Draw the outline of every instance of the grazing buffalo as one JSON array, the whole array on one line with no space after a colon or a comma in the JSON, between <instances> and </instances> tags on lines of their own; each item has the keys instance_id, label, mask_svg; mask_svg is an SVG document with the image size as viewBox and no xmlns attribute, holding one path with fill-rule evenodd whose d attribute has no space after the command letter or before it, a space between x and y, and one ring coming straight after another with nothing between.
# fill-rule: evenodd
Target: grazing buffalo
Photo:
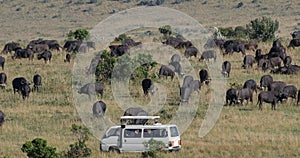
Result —
<instances>
[{"instance_id":1,"label":"grazing buffalo","mask_svg":"<svg viewBox=\"0 0 300 158\"><path fill-rule=\"evenodd\" d=\"M292 61L292 57L290 56L286 56L284 60L283 61L285 67L286 67L290 66Z\"/></svg>"},{"instance_id":2,"label":"grazing buffalo","mask_svg":"<svg viewBox=\"0 0 300 158\"><path fill-rule=\"evenodd\" d=\"M63 51L64 50L67 52L72 52L74 53L78 51L78 49L82 42L77 40L68 40L70 41L66 41L63 47Z\"/></svg>"},{"instance_id":3,"label":"grazing buffalo","mask_svg":"<svg viewBox=\"0 0 300 158\"><path fill-rule=\"evenodd\" d=\"M0 128L2 126L5 121L5 116L4 112L0 110Z\"/></svg>"},{"instance_id":4,"label":"grazing buffalo","mask_svg":"<svg viewBox=\"0 0 300 158\"><path fill-rule=\"evenodd\" d=\"M279 57L271 57L273 58L269 58L268 62L267 67L271 67L273 70L275 66L276 68L276 66L279 67L281 67L282 59Z\"/></svg>"},{"instance_id":5,"label":"grazing buffalo","mask_svg":"<svg viewBox=\"0 0 300 158\"><path fill-rule=\"evenodd\" d=\"M284 87L282 91L280 97L281 102L283 98L284 99L288 99L288 97L291 97L292 99L296 99L297 95L297 88L293 85L288 85Z\"/></svg>"},{"instance_id":6,"label":"grazing buffalo","mask_svg":"<svg viewBox=\"0 0 300 158\"><path fill-rule=\"evenodd\" d=\"M110 45L109 47L111 51L111 56L114 57L118 57L123 55L129 53L130 49L129 46L125 45Z\"/></svg>"},{"instance_id":7,"label":"grazing buffalo","mask_svg":"<svg viewBox=\"0 0 300 158\"><path fill-rule=\"evenodd\" d=\"M48 60L50 62L52 57L52 53L49 51L45 51L42 53L38 54L37 58L38 60L43 59L44 59L44 61L46 64Z\"/></svg>"},{"instance_id":8,"label":"grazing buffalo","mask_svg":"<svg viewBox=\"0 0 300 158\"><path fill-rule=\"evenodd\" d=\"M299 47L300 45L300 39L292 39L289 44L288 47L288 48L293 47L291 48Z\"/></svg>"},{"instance_id":9,"label":"grazing buffalo","mask_svg":"<svg viewBox=\"0 0 300 158\"><path fill-rule=\"evenodd\" d=\"M295 31L289 34L291 35L293 39L299 39L300 37L300 31Z\"/></svg>"},{"instance_id":10,"label":"grazing buffalo","mask_svg":"<svg viewBox=\"0 0 300 158\"><path fill-rule=\"evenodd\" d=\"M255 53L255 58L256 62L259 62L259 60L264 59L268 59L268 55L266 54L262 54L262 50L261 49L257 49Z\"/></svg>"},{"instance_id":11,"label":"grazing buffalo","mask_svg":"<svg viewBox=\"0 0 300 158\"><path fill-rule=\"evenodd\" d=\"M269 85L268 90L269 91L273 91L275 96L277 97L280 96L280 95L283 90L283 89L286 85L286 83L281 81L274 81Z\"/></svg>"},{"instance_id":12,"label":"grazing buffalo","mask_svg":"<svg viewBox=\"0 0 300 158\"><path fill-rule=\"evenodd\" d=\"M231 88L227 90L226 93L226 105L228 105L228 101L230 101L229 105L232 105L232 103L236 104L237 102L237 90L235 88Z\"/></svg>"},{"instance_id":13,"label":"grazing buffalo","mask_svg":"<svg viewBox=\"0 0 300 158\"><path fill-rule=\"evenodd\" d=\"M179 49L186 48L194 46L193 45L191 41L184 41L182 42L181 42L174 48Z\"/></svg>"},{"instance_id":14,"label":"grazing buffalo","mask_svg":"<svg viewBox=\"0 0 300 158\"><path fill-rule=\"evenodd\" d=\"M30 89L30 85L29 87L30 83L23 77L20 77L13 79L12 83L13 87L13 89L14 93L18 92L21 93L21 94L24 100L27 96L28 99L29 95L29 94L31 90Z\"/></svg>"},{"instance_id":15,"label":"grazing buffalo","mask_svg":"<svg viewBox=\"0 0 300 158\"><path fill-rule=\"evenodd\" d=\"M89 48L94 48L92 49L96 50L95 42L91 41L87 41L83 43L87 43L86 44L89 50Z\"/></svg>"},{"instance_id":16,"label":"grazing buffalo","mask_svg":"<svg viewBox=\"0 0 300 158\"><path fill-rule=\"evenodd\" d=\"M97 66L101 64L100 56L98 55L96 56L92 59L88 69L87 71L87 75L94 74L95 74L96 70L97 67L99 67Z\"/></svg>"},{"instance_id":17,"label":"grazing buffalo","mask_svg":"<svg viewBox=\"0 0 300 158\"><path fill-rule=\"evenodd\" d=\"M1 56L0 57L0 65L2 69L3 70L4 70L5 60L5 58Z\"/></svg>"},{"instance_id":18,"label":"grazing buffalo","mask_svg":"<svg viewBox=\"0 0 300 158\"><path fill-rule=\"evenodd\" d=\"M60 48L62 48L59 44L57 40L41 40L43 41L39 42L39 44L47 44L49 48L49 49L53 51L53 50L60 51Z\"/></svg>"},{"instance_id":19,"label":"grazing buffalo","mask_svg":"<svg viewBox=\"0 0 300 158\"><path fill-rule=\"evenodd\" d=\"M274 42L273 40L273 44L272 47L269 52L268 55L267 53L269 59L273 57L280 57L283 61L286 56L286 49L284 48L279 40L275 40Z\"/></svg>"},{"instance_id":20,"label":"grazing buffalo","mask_svg":"<svg viewBox=\"0 0 300 158\"><path fill-rule=\"evenodd\" d=\"M165 42L161 42L164 44L169 45L175 48L178 47L178 46L182 41L183 43L183 39L181 38L173 37L169 37Z\"/></svg>"},{"instance_id":21,"label":"grazing buffalo","mask_svg":"<svg viewBox=\"0 0 300 158\"><path fill-rule=\"evenodd\" d=\"M68 52L65 57L64 62L66 62L70 63L71 60L71 56Z\"/></svg>"},{"instance_id":22,"label":"grazing buffalo","mask_svg":"<svg viewBox=\"0 0 300 158\"><path fill-rule=\"evenodd\" d=\"M34 75L33 80L34 85L33 86L33 91L37 91L37 93L39 89L42 85L42 78L39 74L35 74L37 75Z\"/></svg>"},{"instance_id":23,"label":"grazing buffalo","mask_svg":"<svg viewBox=\"0 0 300 158\"><path fill-rule=\"evenodd\" d=\"M257 67L261 67L264 72L268 69L269 61L268 59L262 58L260 59L259 60L257 64Z\"/></svg>"},{"instance_id":24,"label":"grazing buffalo","mask_svg":"<svg viewBox=\"0 0 300 158\"><path fill-rule=\"evenodd\" d=\"M189 98L193 91L193 88L192 88L188 86L189 87L181 87L180 89L181 103L187 103L189 100Z\"/></svg>"},{"instance_id":25,"label":"grazing buffalo","mask_svg":"<svg viewBox=\"0 0 300 158\"><path fill-rule=\"evenodd\" d=\"M86 84L82 87L79 89L78 93L81 94L87 94L91 100L91 95L100 94L102 98L103 96L103 91L104 89L102 84L100 83L88 83Z\"/></svg>"},{"instance_id":26,"label":"grazing buffalo","mask_svg":"<svg viewBox=\"0 0 300 158\"><path fill-rule=\"evenodd\" d=\"M172 62L168 65L171 66L173 66L174 71L173 69L173 71L177 73L179 76L183 76L184 75L182 67L180 63L178 62Z\"/></svg>"},{"instance_id":27,"label":"grazing buffalo","mask_svg":"<svg viewBox=\"0 0 300 158\"><path fill-rule=\"evenodd\" d=\"M270 103L271 103L271 108L272 110L276 110L276 103L278 102L278 98L275 96L273 91L262 91L264 92L260 92L258 96L258 100L257 105L259 106L259 110L262 110L262 104L263 102Z\"/></svg>"},{"instance_id":28,"label":"grazing buffalo","mask_svg":"<svg viewBox=\"0 0 300 158\"><path fill-rule=\"evenodd\" d=\"M33 60L34 56L34 52L30 49L23 49L19 47L15 49L15 52L13 56L12 55L12 59L16 59L27 58L30 60Z\"/></svg>"},{"instance_id":29,"label":"grazing buffalo","mask_svg":"<svg viewBox=\"0 0 300 158\"><path fill-rule=\"evenodd\" d=\"M263 75L260 80L260 89L264 90L268 88L268 86L269 88L272 82L273 84L273 77L270 75Z\"/></svg>"},{"instance_id":30,"label":"grazing buffalo","mask_svg":"<svg viewBox=\"0 0 300 158\"><path fill-rule=\"evenodd\" d=\"M207 49L216 48L217 47L222 50L224 47L223 46L225 42L225 40L223 39L219 39L213 38L215 39L210 39L205 43L204 48Z\"/></svg>"},{"instance_id":31,"label":"grazing buffalo","mask_svg":"<svg viewBox=\"0 0 300 158\"><path fill-rule=\"evenodd\" d=\"M201 90L201 85L202 85L200 81L198 80L193 80L189 85L190 89L191 87L193 91L197 91L199 94L200 88Z\"/></svg>"},{"instance_id":32,"label":"grazing buffalo","mask_svg":"<svg viewBox=\"0 0 300 158\"><path fill-rule=\"evenodd\" d=\"M242 88L244 89L240 89L238 92L237 102L240 104L243 104L243 101L246 100L247 100L247 104L249 99L251 103L252 101L253 103L253 93L251 89L249 88Z\"/></svg>"},{"instance_id":33,"label":"grazing buffalo","mask_svg":"<svg viewBox=\"0 0 300 158\"><path fill-rule=\"evenodd\" d=\"M15 51L16 48L20 47L20 44L15 42L11 42L6 44L5 45L2 51L0 52L3 54L12 53L10 52Z\"/></svg>"},{"instance_id":34,"label":"grazing buffalo","mask_svg":"<svg viewBox=\"0 0 300 158\"><path fill-rule=\"evenodd\" d=\"M245 44L245 49L255 51L258 47L258 41L256 40L251 40L251 42L250 40L248 44Z\"/></svg>"},{"instance_id":35,"label":"grazing buffalo","mask_svg":"<svg viewBox=\"0 0 300 158\"><path fill-rule=\"evenodd\" d=\"M7 80L7 75L4 73L0 73L0 87L3 89L5 89Z\"/></svg>"},{"instance_id":36,"label":"grazing buffalo","mask_svg":"<svg viewBox=\"0 0 300 158\"><path fill-rule=\"evenodd\" d=\"M97 118L104 116L107 106L106 105L103 101L97 101L97 102L93 104L92 110L93 112L93 116Z\"/></svg>"},{"instance_id":37,"label":"grazing buffalo","mask_svg":"<svg viewBox=\"0 0 300 158\"><path fill-rule=\"evenodd\" d=\"M253 63L257 62L255 61L255 57L252 55L246 55L244 58L242 67L245 69L249 67L251 67L252 69Z\"/></svg>"},{"instance_id":38,"label":"grazing buffalo","mask_svg":"<svg viewBox=\"0 0 300 158\"><path fill-rule=\"evenodd\" d=\"M123 115L124 116L148 116L148 113L141 108L139 107L135 107L133 108L134 107L126 109ZM133 119L135 120L130 120L129 124L135 124L140 125L144 124L149 120L145 119L146 120L142 119Z\"/></svg>"},{"instance_id":39,"label":"grazing buffalo","mask_svg":"<svg viewBox=\"0 0 300 158\"><path fill-rule=\"evenodd\" d=\"M243 86L243 88L248 88L252 90L252 93L254 90L256 94L257 92L257 86L256 82L252 79L250 79L246 81L245 82Z\"/></svg>"},{"instance_id":40,"label":"grazing buffalo","mask_svg":"<svg viewBox=\"0 0 300 158\"><path fill-rule=\"evenodd\" d=\"M26 49L30 49L35 53L41 53L45 51L49 51L49 46L46 44L33 44L35 45L30 45L26 47Z\"/></svg>"},{"instance_id":41,"label":"grazing buffalo","mask_svg":"<svg viewBox=\"0 0 300 158\"><path fill-rule=\"evenodd\" d=\"M149 92L152 96L155 92L155 88L153 83L152 80L147 78L148 79L144 79L142 82L142 88L145 96L149 95L148 94Z\"/></svg>"},{"instance_id":42,"label":"grazing buffalo","mask_svg":"<svg viewBox=\"0 0 300 158\"><path fill-rule=\"evenodd\" d=\"M202 69L199 71L200 81L202 85L204 81L206 85L208 85L211 79L209 79L208 71L204 69Z\"/></svg>"},{"instance_id":43,"label":"grazing buffalo","mask_svg":"<svg viewBox=\"0 0 300 158\"><path fill-rule=\"evenodd\" d=\"M209 61L210 59L214 59L215 62L217 57L216 51L212 50L208 50L206 51L205 51L202 53L200 58L199 61L203 61L204 60Z\"/></svg>"},{"instance_id":44,"label":"grazing buffalo","mask_svg":"<svg viewBox=\"0 0 300 158\"><path fill-rule=\"evenodd\" d=\"M242 52L243 55L247 55L245 53L245 45L243 41L239 40L227 40L229 41L225 41L223 45L223 46L225 50L225 53L224 51L223 55L232 54L234 53L232 52Z\"/></svg>"},{"instance_id":45,"label":"grazing buffalo","mask_svg":"<svg viewBox=\"0 0 300 158\"><path fill-rule=\"evenodd\" d=\"M188 75L186 77L185 75L183 82L182 87L189 87L193 80L194 80L192 76Z\"/></svg>"},{"instance_id":46,"label":"grazing buffalo","mask_svg":"<svg viewBox=\"0 0 300 158\"><path fill-rule=\"evenodd\" d=\"M169 76L171 76L172 81L175 75L175 72L167 66L166 65L162 65L159 71L158 76L160 79L162 76L166 76L166 78Z\"/></svg>"},{"instance_id":47,"label":"grazing buffalo","mask_svg":"<svg viewBox=\"0 0 300 158\"><path fill-rule=\"evenodd\" d=\"M184 51L184 56L188 58L193 56L196 57L197 57L198 52L199 52L197 48L193 46L191 47L186 48L185 53Z\"/></svg>"},{"instance_id":48,"label":"grazing buffalo","mask_svg":"<svg viewBox=\"0 0 300 158\"><path fill-rule=\"evenodd\" d=\"M229 77L230 75L231 67L231 63L228 61L224 61L222 65L222 73L224 77Z\"/></svg>"},{"instance_id":49,"label":"grazing buffalo","mask_svg":"<svg viewBox=\"0 0 300 158\"><path fill-rule=\"evenodd\" d=\"M181 58L179 54L174 54L173 56L172 54L171 61L170 63L175 62L180 62L181 60Z\"/></svg>"}]
</instances>

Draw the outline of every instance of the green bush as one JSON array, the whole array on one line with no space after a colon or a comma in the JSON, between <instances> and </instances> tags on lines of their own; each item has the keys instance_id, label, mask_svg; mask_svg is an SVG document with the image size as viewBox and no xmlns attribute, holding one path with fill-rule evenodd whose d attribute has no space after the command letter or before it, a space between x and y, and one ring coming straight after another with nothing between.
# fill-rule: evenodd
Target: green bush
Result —
<instances>
[{"instance_id":1,"label":"green bush","mask_svg":"<svg viewBox=\"0 0 300 158\"><path fill-rule=\"evenodd\" d=\"M72 31L68 31L70 32L67 34L68 39L71 39L82 40L80 41L84 40L88 40L90 38L90 34L88 30L84 29L78 29L74 31L70 30Z\"/></svg>"},{"instance_id":2,"label":"green bush","mask_svg":"<svg viewBox=\"0 0 300 158\"><path fill-rule=\"evenodd\" d=\"M78 158L87 157L91 155L92 151L85 143L89 138L90 133L86 127L80 126L73 124L71 129L72 133L76 136L78 141L73 144L70 145L70 149L66 152L62 152L61 157L72 158Z\"/></svg>"},{"instance_id":3,"label":"green bush","mask_svg":"<svg viewBox=\"0 0 300 158\"><path fill-rule=\"evenodd\" d=\"M144 142L144 145L147 149L148 147L148 150L143 152L142 151L142 156L143 158L147 158L149 157L153 158L157 157L157 151L160 151L164 149L165 147L166 149L166 146L164 142L155 140L152 137L148 142Z\"/></svg>"},{"instance_id":4,"label":"green bush","mask_svg":"<svg viewBox=\"0 0 300 158\"><path fill-rule=\"evenodd\" d=\"M105 82L110 81L113 69L115 64L117 60L116 58L110 56L110 53L107 51L105 50L100 52L100 63L97 67L95 73L97 82L98 81L100 81Z\"/></svg>"},{"instance_id":5,"label":"green bush","mask_svg":"<svg viewBox=\"0 0 300 158\"><path fill-rule=\"evenodd\" d=\"M164 36L168 36L172 35L172 29L170 25L165 25L159 28L159 32L163 34Z\"/></svg>"},{"instance_id":6,"label":"green bush","mask_svg":"<svg viewBox=\"0 0 300 158\"><path fill-rule=\"evenodd\" d=\"M130 37L125 34L122 34L120 35L113 40L116 42L122 42L126 39L130 39Z\"/></svg>"},{"instance_id":7,"label":"green bush","mask_svg":"<svg viewBox=\"0 0 300 158\"><path fill-rule=\"evenodd\" d=\"M58 158L58 153L56 152L56 148L54 147L47 146L47 141L43 139L39 138L37 138L31 141L28 141L24 144L23 144L21 149L23 153L24 152L28 154L26 155L30 158Z\"/></svg>"},{"instance_id":8,"label":"green bush","mask_svg":"<svg viewBox=\"0 0 300 158\"><path fill-rule=\"evenodd\" d=\"M264 15L264 17L253 20L248 24L246 26L249 36L250 39L257 39L263 41L263 42L273 40L275 39L275 33L278 29L279 27L279 23L276 19L275 21L270 18L271 17L265 17Z\"/></svg>"}]
</instances>

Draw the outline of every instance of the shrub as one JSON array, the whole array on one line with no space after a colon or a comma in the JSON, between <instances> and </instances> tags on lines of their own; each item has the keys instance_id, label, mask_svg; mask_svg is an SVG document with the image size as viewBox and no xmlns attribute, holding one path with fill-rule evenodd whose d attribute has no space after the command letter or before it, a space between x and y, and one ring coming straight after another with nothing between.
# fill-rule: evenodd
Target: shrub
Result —
<instances>
[{"instance_id":1,"label":"shrub","mask_svg":"<svg viewBox=\"0 0 300 158\"><path fill-rule=\"evenodd\" d=\"M88 40L90 38L90 34L88 30L84 29L78 29L73 32L72 30L68 32L70 33L67 34L68 39L71 39L82 40L80 41L84 40Z\"/></svg>"},{"instance_id":2,"label":"shrub","mask_svg":"<svg viewBox=\"0 0 300 158\"><path fill-rule=\"evenodd\" d=\"M55 147L47 146L47 141L43 139L39 138L37 138L31 141L28 141L24 144L23 144L21 149L23 153L24 152L28 154L26 155L30 158L58 158L58 154Z\"/></svg>"},{"instance_id":3,"label":"shrub","mask_svg":"<svg viewBox=\"0 0 300 158\"><path fill-rule=\"evenodd\" d=\"M117 61L116 58L110 56L110 53L108 51L104 50L105 51L100 52L100 63L97 67L95 73L98 82L99 81L103 81L105 82L110 80L115 63Z\"/></svg>"},{"instance_id":4,"label":"shrub","mask_svg":"<svg viewBox=\"0 0 300 158\"><path fill-rule=\"evenodd\" d=\"M264 41L262 42L273 40L275 39L275 33L278 29L279 27L279 23L276 19L275 21L270 18L271 17L265 17L264 15L264 17L253 20L248 24L246 26L249 36L250 39L256 39Z\"/></svg>"},{"instance_id":5,"label":"shrub","mask_svg":"<svg viewBox=\"0 0 300 158\"><path fill-rule=\"evenodd\" d=\"M153 158L157 157L157 151L160 151L164 149L165 147L166 149L166 146L164 142L155 140L152 137L148 142L144 142L144 145L147 149L148 147L148 150L143 152L142 151L142 156L143 158L147 158L149 157Z\"/></svg>"},{"instance_id":6,"label":"shrub","mask_svg":"<svg viewBox=\"0 0 300 158\"><path fill-rule=\"evenodd\" d=\"M72 158L78 158L87 157L91 155L92 151L85 143L89 138L90 133L86 127L80 126L73 124L71 129L72 133L76 136L78 141L73 144L70 145L70 149L66 152L62 152L61 156L63 157Z\"/></svg>"},{"instance_id":7,"label":"shrub","mask_svg":"<svg viewBox=\"0 0 300 158\"><path fill-rule=\"evenodd\" d=\"M120 35L113 40L116 42L122 42L126 39L130 39L130 37L125 34L122 34Z\"/></svg>"},{"instance_id":8,"label":"shrub","mask_svg":"<svg viewBox=\"0 0 300 158\"><path fill-rule=\"evenodd\" d=\"M164 36L168 36L172 35L172 29L170 25L167 25L163 26L159 28L159 32L163 34Z\"/></svg>"}]
</instances>

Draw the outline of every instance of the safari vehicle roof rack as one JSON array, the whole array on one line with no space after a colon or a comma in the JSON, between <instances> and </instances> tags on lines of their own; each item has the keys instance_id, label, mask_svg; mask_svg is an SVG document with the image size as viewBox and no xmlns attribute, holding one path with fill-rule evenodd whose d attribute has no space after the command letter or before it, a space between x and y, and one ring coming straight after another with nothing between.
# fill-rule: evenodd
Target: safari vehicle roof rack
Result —
<instances>
[{"instance_id":1,"label":"safari vehicle roof rack","mask_svg":"<svg viewBox=\"0 0 300 158\"><path fill-rule=\"evenodd\" d=\"M149 123L147 122L150 120L154 120L154 123L157 123L159 118L161 117L159 116L124 116L120 117L120 119L121 125L125 125L129 123L130 124L129 122L133 120L146 120L144 123L144 125ZM133 124L131 123L131 125L135 125ZM138 125L137 123L136 125Z\"/></svg>"}]
</instances>

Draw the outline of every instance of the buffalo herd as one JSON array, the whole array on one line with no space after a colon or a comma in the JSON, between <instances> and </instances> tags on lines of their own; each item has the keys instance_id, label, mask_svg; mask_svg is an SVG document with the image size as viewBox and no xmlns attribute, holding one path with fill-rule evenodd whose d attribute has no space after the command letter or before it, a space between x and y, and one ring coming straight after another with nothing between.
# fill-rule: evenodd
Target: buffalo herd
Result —
<instances>
[{"instance_id":1,"label":"buffalo herd","mask_svg":"<svg viewBox=\"0 0 300 158\"><path fill-rule=\"evenodd\" d=\"M265 71L270 70L270 73L277 74L297 74L300 69L300 66L292 63L292 57L287 55L287 49L282 45L280 40L274 40L269 52L265 53L258 46L258 40L253 40L246 42L240 40L210 39L204 46L205 51L201 52L191 41L186 41L181 38L174 37L170 37L161 43L177 49L183 50L183 57L192 60L197 57L199 62L212 60L215 61L218 56L218 48L223 56L231 55L235 52L240 53L244 56L242 63L242 68L251 70L256 62L258 67ZM300 99L298 89L293 85L289 85L282 81L274 81L272 75L262 75L259 86L254 79L250 79L245 81L242 87L230 87L226 92L225 105L241 104L245 101L253 102L253 91L257 94L260 89L257 105L261 111L263 102L271 104L272 110L276 110L276 104L290 98L297 99L297 105ZM96 46L94 42L90 41L70 40L66 41L62 47L57 40L47 40L39 39L30 41L24 48L20 43L14 42L6 43L1 53L7 55L11 55L12 60L27 58L32 61L36 55L38 60L43 59L45 63L50 63L52 58L53 51L59 52L66 51L64 62L71 63L71 53L87 53L91 48L96 50ZM174 54L171 58L169 63L165 65L161 65L157 75L160 80L164 75L166 79L170 77L172 81L176 74L180 77L183 77L183 84L179 87L180 103L188 103L189 98L194 91L199 92L204 83L208 85L212 79L209 78L209 72L205 69L199 70L199 80L189 75L185 75L184 70L181 64L182 55L178 54ZM33 88L30 88L32 82L29 81L23 77L17 77L12 80L13 92L21 94L24 100L29 97L30 92L39 91L42 85L42 77L37 73L33 78ZM135 47L141 47L142 43L128 38L118 45L109 45L111 57L118 57L130 53L130 48ZM88 83L79 88L77 92L80 94L87 94L90 99L92 94L99 94L103 96L104 87L100 82ZM157 89L150 78L144 78L141 83L143 92L146 97L149 94L153 95ZM104 115L107 107L103 101L97 101L92 107L93 116L97 118ZM148 116L147 112L140 108L130 108L125 111L124 116ZM300 31L291 32L292 39L287 47L288 48L300 47ZM232 67L230 61L224 61L220 67L222 69L221 73L225 78L229 78ZM3 72L0 75L0 88L5 89L7 82L7 75ZM4 71L4 66L6 61L4 57L0 55L0 64L2 71ZM4 121L4 113L0 110L0 126ZM246 50L255 52L256 55L246 54ZM137 124L143 124L145 120L135 120ZM99 60L95 62L94 67L101 63Z\"/></svg>"}]
</instances>

